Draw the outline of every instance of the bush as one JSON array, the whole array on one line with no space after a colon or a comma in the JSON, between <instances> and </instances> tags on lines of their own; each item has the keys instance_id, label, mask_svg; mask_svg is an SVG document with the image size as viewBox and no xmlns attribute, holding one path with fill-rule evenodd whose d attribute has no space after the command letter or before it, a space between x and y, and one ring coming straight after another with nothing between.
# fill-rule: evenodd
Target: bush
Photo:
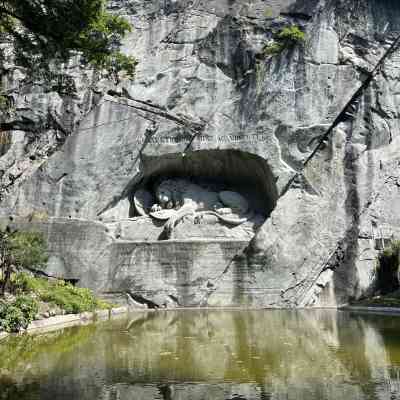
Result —
<instances>
[{"instance_id":1,"label":"bush","mask_svg":"<svg viewBox=\"0 0 400 400\"><path fill-rule=\"evenodd\" d=\"M275 55L279 54L284 50L295 46L304 42L305 40L305 34L299 27L295 25L291 25L283 28L278 32L274 34L274 42L269 44L265 46L263 51L264 55Z\"/></svg>"},{"instance_id":2,"label":"bush","mask_svg":"<svg viewBox=\"0 0 400 400\"><path fill-rule=\"evenodd\" d=\"M27 273L19 272L20 273L13 274L11 278L11 282L14 287L16 292L19 293L31 292L35 293L37 287L36 283L38 280L31 275Z\"/></svg>"},{"instance_id":3,"label":"bush","mask_svg":"<svg viewBox=\"0 0 400 400\"><path fill-rule=\"evenodd\" d=\"M40 296L43 301L55 304L64 310L68 313L79 313L87 311L91 311L96 308L97 302L92 293L89 289L76 288L69 284L62 281L60 281L41 291Z\"/></svg>"},{"instance_id":4,"label":"bush","mask_svg":"<svg viewBox=\"0 0 400 400\"><path fill-rule=\"evenodd\" d=\"M30 232L16 231L10 238L10 250L16 265L23 268L30 268L35 267L40 268L44 267L48 259L47 255L46 242L41 234L36 232Z\"/></svg>"},{"instance_id":5,"label":"bush","mask_svg":"<svg viewBox=\"0 0 400 400\"><path fill-rule=\"evenodd\" d=\"M28 296L18 296L14 301L10 303L0 302L0 329L4 330L8 332L18 332L22 329L26 329L30 323L31 323L38 312L38 303L32 298Z\"/></svg>"},{"instance_id":6,"label":"bush","mask_svg":"<svg viewBox=\"0 0 400 400\"><path fill-rule=\"evenodd\" d=\"M8 332L18 332L26 326L26 321L23 312L17 307L11 304L2 303L0 306L0 326L1 330Z\"/></svg>"},{"instance_id":7,"label":"bush","mask_svg":"<svg viewBox=\"0 0 400 400\"><path fill-rule=\"evenodd\" d=\"M48 258L47 253L46 243L41 233L17 231L11 232L8 228L4 231L0 231L0 270L1 274L0 289L0 295L4 295L7 289L9 289L11 276L14 271L19 268L44 268Z\"/></svg>"},{"instance_id":8,"label":"bush","mask_svg":"<svg viewBox=\"0 0 400 400\"><path fill-rule=\"evenodd\" d=\"M28 324L32 321L33 321L39 310L38 304L36 300L29 296L25 295L21 295L16 297L16 299L14 303L16 307L20 309L24 315L27 321L29 321Z\"/></svg>"},{"instance_id":9,"label":"bush","mask_svg":"<svg viewBox=\"0 0 400 400\"><path fill-rule=\"evenodd\" d=\"M281 53L284 49L283 45L279 43L273 42L275 43L270 44L264 48L264 54L267 55L277 55Z\"/></svg>"},{"instance_id":10,"label":"bush","mask_svg":"<svg viewBox=\"0 0 400 400\"><path fill-rule=\"evenodd\" d=\"M110 307L110 305L96 298L91 290L84 288L78 288L61 280L56 281L52 281L42 278L36 278L25 273L18 273L13 279L14 284L19 292L29 292L33 293L41 300L58 306L67 313L79 313L88 311L92 311L96 309L106 309Z\"/></svg>"},{"instance_id":11,"label":"bush","mask_svg":"<svg viewBox=\"0 0 400 400\"><path fill-rule=\"evenodd\" d=\"M399 271L400 265L400 241L393 241L389 247L385 248L379 256L378 260L377 275L377 282L378 288L382 294L392 293L400 288L400 275Z\"/></svg>"},{"instance_id":12,"label":"bush","mask_svg":"<svg viewBox=\"0 0 400 400\"><path fill-rule=\"evenodd\" d=\"M301 43L305 41L305 34L298 26L294 25L288 27L286 27L281 30L276 36L276 39L282 43L284 43L288 46L295 45Z\"/></svg>"}]
</instances>

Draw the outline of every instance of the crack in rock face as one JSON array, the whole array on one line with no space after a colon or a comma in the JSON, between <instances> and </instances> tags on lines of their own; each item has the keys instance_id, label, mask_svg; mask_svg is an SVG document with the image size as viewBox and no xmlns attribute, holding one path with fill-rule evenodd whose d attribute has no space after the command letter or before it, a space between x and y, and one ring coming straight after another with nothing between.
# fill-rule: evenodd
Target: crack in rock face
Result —
<instances>
[{"instance_id":1,"label":"crack in rock face","mask_svg":"<svg viewBox=\"0 0 400 400\"><path fill-rule=\"evenodd\" d=\"M109 1L110 10L127 16L135 28L123 42L123 51L139 59L135 81L122 78L117 85L73 60L44 79L15 65L10 48L6 48L1 70L7 109L0 112L0 224L42 231L49 242L51 275L72 278L100 293L128 291L159 306L199 306L265 307L338 306L371 291L377 244L400 238L399 166L400 160L398 50L386 59L375 78L354 103L349 102L400 31L400 4L394 0L370 0L367 5L359 1L285 0L136 1ZM263 51L276 41L275 33L293 25L305 33L305 40L283 49L276 55ZM347 104L345 116L334 123Z\"/></svg>"}]
</instances>

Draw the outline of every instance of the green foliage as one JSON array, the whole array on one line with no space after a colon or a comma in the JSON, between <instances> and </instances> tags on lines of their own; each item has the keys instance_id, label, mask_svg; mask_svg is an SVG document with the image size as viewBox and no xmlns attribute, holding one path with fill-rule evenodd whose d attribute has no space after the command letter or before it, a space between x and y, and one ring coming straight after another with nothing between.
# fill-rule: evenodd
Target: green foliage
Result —
<instances>
[{"instance_id":1,"label":"green foliage","mask_svg":"<svg viewBox=\"0 0 400 400\"><path fill-rule=\"evenodd\" d=\"M0 329L4 330L8 332L18 332L22 329L26 329L33 320L38 311L38 304L32 297L23 295L24 296L18 296L13 302L9 303L4 302L0 302Z\"/></svg>"},{"instance_id":2,"label":"green foliage","mask_svg":"<svg viewBox=\"0 0 400 400\"><path fill-rule=\"evenodd\" d=\"M277 33L276 38L279 42L284 43L287 47L292 45L296 45L297 44L305 41L305 34L299 27L295 25L290 25L292 26L285 27L279 32Z\"/></svg>"},{"instance_id":3,"label":"green foliage","mask_svg":"<svg viewBox=\"0 0 400 400\"><path fill-rule=\"evenodd\" d=\"M0 303L0 326L1 330L8 332L19 332L26 324L24 316L20 309L11 304L4 303Z\"/></svg>"},{"instance_id":4,"label":"green foliage","mask_svg":"<svg viewBox=\"0 0 400 400\"><path fill-rule=\"evenodd\" d=\"M93 311L96 309L105 309L110 308L109 304L96 298L91 290L84 288L78 288L61 280L53 281L42 278L36 278L25 273L18 273L14 279L14 284L20 292L29 292L33 293L41 300L58 306L67 313L79 313L89 311Z\"/></svg>"},{"instance_id":5,"label":"green foliage","mask_svg":"<svg viewBox=\"0 0 400 400\"><path fill-rule=\"evenodd\" d=\"M46 242L44 239L42 234L35 232L28 232L18 231L10 236L10 249L14 262L18 267L27 268L44 268L48 259L47 253Z\"/></svg>"},{"instance_id":6,"label":"green foliage","mask_svg":"<svg viewBox=\"0 0 400 400\"><path fill-rule=\"evenodd\" d=\"M25 318L28 322L29 323L34 319L38 312L38 304L36 300L31 297L27 295L19 295L21 296L17 296L14 303L17 308L21 310Z\"/></svg>"},{"instance_id":7,"label":"green foliage","mask_svg":"<svg viewBox=\"0 0 400 400\"><path fill-rule=\"evenodd\" d=\"M274 42L264 47L264 51L263 51L265 55L277 55L281 53L284 49L284 46L280 43Z\"/></svg>"},{"instance_id":8,"label":"green foliage","mask_svg":"<svg viewBox=\"0 0 400 400\"><path fill-rule=\"evenodd\" d=\"M119 16L110 14L106 10L106 0L100 0L4 0L0 5L0 32L9 35L13 40L18 64L35 69L47 69L50 60L66 61L71 55L77 52L81 54L84 59L100 69L105 69L114 75L122 71L126 72L128 76L133 77L137 62L134 58L123 55L119 50L122 38L131 31L131 27L127 20Z\"/></svg>"},{"instance_id":9,"label":"green foliage","mask_svg":"<svg viewBox=\"0 0 400 400\"><path fill-rule=\"evenodd\" d=\"M379 256L378 260L377 273L376 275L377 279L377 284L378 288L382 294L387 294L396 291L400 286L400 280L399 282L400 274L399 270L400 268L400 241L393 241L389 247L385 248Z\"/></svg>"},{"instance_id":10,"label":"green foliage","mask_svg":"<svg viewBox=\"0 0 400 400\"><path fill-rule=\"evenodd\" d=\"M123 70L128 77L133 78L135 73L136 66L138 63L134 57L125 55L126 54L118 53L117 54L104 57L105 56L95 59L89 60L90 62L98 67L107 70L116 80L119 74Z\"/></svg>"},{"instance_id":11,"label":"green foliage","mask_svg":"<svg viewBox=\"0 0 400 400\"><path fill-rule=\"evenodd\" d=\"M45 268L47 260L47 252L46 243L41 233L34 232L14 231L0 231L0 284L0 293L4 295L5 292L10 283L11 276L14 270L20 268Z\"/></svg>"},{"instance_id":12,"label":"green foliage","mask_svg":"<svg viewBox=\"0 0 400 400\"><path fill-rule=\"evenodd\" d=\"M283 28L278 32L274 34L274 42L269 44L264 47L263 52L265 56L272 55L278 55L284 50L295 46L301 44L305 41L305 34L299 27L295 25L291 25Z\"/></svg>"}]
</instances>

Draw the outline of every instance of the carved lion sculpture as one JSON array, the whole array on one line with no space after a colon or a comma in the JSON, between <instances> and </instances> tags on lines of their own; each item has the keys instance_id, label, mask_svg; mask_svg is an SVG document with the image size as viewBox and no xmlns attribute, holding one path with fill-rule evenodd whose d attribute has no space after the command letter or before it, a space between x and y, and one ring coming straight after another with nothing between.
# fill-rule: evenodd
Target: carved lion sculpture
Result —
<instances>
[{"instance_id":1,"label":"carved lion sculpture","mask_svg":"<svg viewBox=\"0 0 400 400\"><path fill-rule=\"evenodd\" d=\"M164 228L165 235L168 239L172 237L174 227L187 216L193 216L196 222L200 222L203 217L207 215L211 215L216 216L219 220L232 225L239 225L247 221L250 216L249 211L249 206L247 200L237 192L227 191L216 192L208 189L184 179L168 179L161 182L155 190L155 196L157 203L150 206L150 202L153 197L151 193L142 189L138 190L134 197L136 210L141 215L149 214L153 218L167 221Z\"/></svg>"}]
</instances>

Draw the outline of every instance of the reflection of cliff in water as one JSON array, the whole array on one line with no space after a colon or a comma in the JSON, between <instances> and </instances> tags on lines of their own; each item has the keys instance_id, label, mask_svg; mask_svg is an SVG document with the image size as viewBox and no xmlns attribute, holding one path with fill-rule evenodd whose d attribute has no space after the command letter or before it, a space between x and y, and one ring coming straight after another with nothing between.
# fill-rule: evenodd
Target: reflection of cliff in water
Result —
<instances>
[{"instance_id":1,"label":"reflection of cliff in water","mask_svg":"<svg viewBox=\"0 0 400 400\"><path fill-rule=\"evenodd\" d=\"M13 399L41 398L118 399L166 399L177 400L192 399L319 399L387 399L400 397L398 371L400 364L400 344L396 339L399 319L386 316L362 316L326 311L248 311L244 312L210 311L138 313L129 321L122 320L90 327L75 328L60 335L29 339L29 346L22 345L23 338L0 345L0 386L4 389L0 398ZM39 351L32 353L31 349L38 346Z\"/></svg>"}]
</instances>

